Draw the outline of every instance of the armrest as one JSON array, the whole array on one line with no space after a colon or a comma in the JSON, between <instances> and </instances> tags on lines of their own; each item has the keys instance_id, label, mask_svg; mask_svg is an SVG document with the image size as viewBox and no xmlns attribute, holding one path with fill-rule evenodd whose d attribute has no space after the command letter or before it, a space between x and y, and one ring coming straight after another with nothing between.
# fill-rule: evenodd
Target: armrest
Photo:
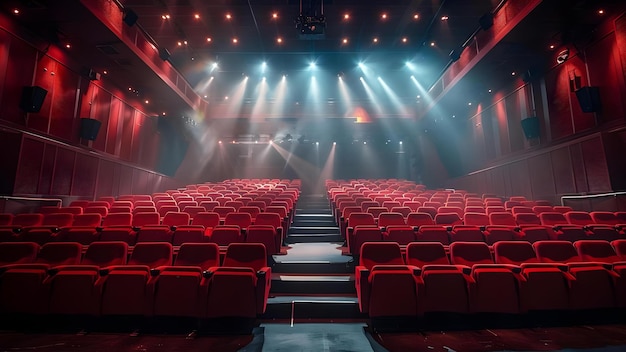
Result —
<instances>
[{"instance_id":1,"label":"armrest","mask_svg":"<svg viewBox=\"0 0 626 352\"><path fill-rule=\"evenodd\" d=\"M476 264L472 266L472 270L481 269L494 268L507 269L516 274L517 274L521 273L522 269L520 266L518 266L510 264Z\"/></svg>"},{"instance_id":2,"label":"armrest","mask_svg":"<svg viewBox=\"0 0 626 352\"><path fill-rule=\"evenodd\" d=\"M112 266L105 268L100 269L100 274L103 275L107 275L112 272L115 271L145 271L146 273L151 274L151 271L149 267L145 265L114 265L116 266Z\"/></svg>"},{"instance_id":3,"label":"armrest","mask_svg":"<svg viewBox=\"0 0 626 352\"><path fill-rule=\"evenodd\" d=\"M47 264L39 263L25 263L21 264L9 264L4 266L0 268L0 274L12 269L19 269L40 270L46 271L51 267Z\"/></svg>"},{"instance_id":4,"label":"armrest","mask_svg":"<svg viewBox=\"0 0 626 352\"><path fill-rule=\"evenodd\" d=\"M424 265L422 268L422 273L429 271L437 271L452 270L456 270L466 275L472 274L471 273L471 268L467 266L461 265Z\"/></svg>"},{"instance_id":5,"label":"armrest","mask_svg":"<svg viewBox=\"0 0 626 352\"><path fill-rule=\"evenodd\" d=\"M561 271L562 272L568 272L568 266L564 264L558 263L522 263L520 267L523 269L530 268L555 268Z\"/></svg>"},{"instance_id":6,"label":"armrest","mask_svg":"<svg viewBox=\"0 0 626 352\"><path fill-rule=\"evenodd\" d=\"M159 273L166 272L193 272L202 273L202 269L200 267L194 266L160 266L162 267L155 268L150 271Z\"/></svg>"}]
</instances>

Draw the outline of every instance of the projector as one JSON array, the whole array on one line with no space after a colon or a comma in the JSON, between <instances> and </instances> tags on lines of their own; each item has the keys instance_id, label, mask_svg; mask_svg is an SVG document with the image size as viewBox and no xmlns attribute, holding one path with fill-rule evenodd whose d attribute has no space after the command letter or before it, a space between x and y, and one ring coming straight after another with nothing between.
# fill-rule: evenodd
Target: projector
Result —
<instances>
[{"instance_id":1,"label":"projector","mask_svg":"<svg viewBox=\"0 0 626 352\"><path fill-rule=\"evenodd\" d=\"M325 39L325 32L326 24L324 16L308 16L300 15L296 20L296 27L299 31L299 38L302 40L321 40Z\"/></svg>"}]
</instances>

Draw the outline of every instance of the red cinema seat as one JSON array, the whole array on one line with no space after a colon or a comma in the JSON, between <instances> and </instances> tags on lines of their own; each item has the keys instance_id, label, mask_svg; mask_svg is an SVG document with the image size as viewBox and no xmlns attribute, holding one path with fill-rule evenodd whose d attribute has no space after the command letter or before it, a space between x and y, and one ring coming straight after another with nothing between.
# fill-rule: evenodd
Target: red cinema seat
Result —
<instances>
[{"instance_id":1,"label":"red cinema seat","mask_svg":"<svg viewBox=\"0 0 626 352\"><path fill-rule=\"evenodd\" d=\"M613 288L613 276L610 271L599 263L585 263L579 255L572 243L568 241L554 240L549 241L540 241L533 244L538 259L543 263L551 263L567 265L568 273L572 275L569 277L570 293L569 297L570 309L583 310L615 307L616 303Z\"/></svg>"},{"instance_id":2,"label":"red cinema seat","mask_svg":"<svg viewBox=\"0 0 626 352\"><path fill-rule=\"evenodd\" d=\"M355 283L357 291L357 295L361 312L367 313L370 305L370 287L369 276L375 265L405 265L398 243L389 242L366 242L361 246L361 250L359 258L359 264L355 269Z\"/></svg>"},{"instance_id":3,"label":"red cinema seat","mask_svg":"<svg viewBox=\"0 0 626 352\"><path fill-rule=\"evenodd\" d=\"M102 291L100 309L100 313L105 316L142 316L149 315L151 311L150 303L153 295L148 284L151 277L150 270L162 266L171 265L173 253L172 244L163 242L157 243L143 242L135 245L127 265L118 265L109 267L106 275L99 279L96 286Z\"/></svg>"}]
</instances>

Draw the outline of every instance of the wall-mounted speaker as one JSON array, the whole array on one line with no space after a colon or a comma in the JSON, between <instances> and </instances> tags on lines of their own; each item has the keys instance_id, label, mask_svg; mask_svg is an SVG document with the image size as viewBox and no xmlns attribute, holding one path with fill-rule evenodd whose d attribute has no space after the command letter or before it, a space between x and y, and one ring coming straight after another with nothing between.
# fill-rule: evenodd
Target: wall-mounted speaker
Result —
<instances>
[{"instance_id":1,"label":"wall-mounted speaker","mask_svg":"<svg viewBox=\"0 0 626 352\"><path fill-rule=\"evenodd\" d=\"M601 103L599 91L598 87L586 86L576 90L576 96L582 111L587 113L591 112L595 112L599 111L601 107Z\"/></svg>"},{"instance_id":2,"label":"wall-mounted speaker","mask_svg":"<svg viewBox=\"0 0 626 352\"><path fill-rule=\"evenodd\" d=\"M123 22L129 26L133 26L137 21L138 20L138 16L134 11L130 9L126 9L123 16Z\"/></svg>"},{"instance_id":3,"label":"wall-mounted speaker","mask_svg":"<svg viewBox=\"0 0 626 352\"><path fill-rule=\"evenodd\" d=\"M87 118L80 118L80 139L95 141L97 137L102 123L98 120Z\"/></svg>"},{"instance_id":4,"label":"wall-mounted speaker","mask_svg":"<svg viewBox=\"0 0 626 352\"><path fill-rule=\"evenodd\" d=\"M493 26L494 22L494 17L492 13L487 13L485 14L479 18L479 24L481 28L481 29L486 30L490 29Z\"/></svg>"},{"instance_id":5,"label":"wall-mounted speaker","mask_svg":"<svg viewBox=\"0 0 626 352\"><path fill-rule=\"evenodd\" d=\"M540 136L540 129L539 118L537 117L529 117L521 120L521 125L524 132L524 134L527 139L531 139L536 138Z\"/></svg>"},{"instance_id":6,"label":"wall-mounted speaker","mask_svg":"<svg viewBox=\"0 0 626 352\"><path fill-rule=\"evenodd\" d=\"M41 87L37 86L25 86L22 91L19 106L23 111L28 112L38 112L40 111L44 101L47 94L47 90Z\"/></svg>"},{"instance_id":7,"label":"wall-mounted speaker","mask_svg":"<svg viewBox=\"0 0 626 352\"><path fill-rule=\"evenodd\" d=\"M169 59L171 54L170 53L166 48L162 47L160 48L159 49L159 57L164 61L168 60Z\"/></svg>"}]
</instances>

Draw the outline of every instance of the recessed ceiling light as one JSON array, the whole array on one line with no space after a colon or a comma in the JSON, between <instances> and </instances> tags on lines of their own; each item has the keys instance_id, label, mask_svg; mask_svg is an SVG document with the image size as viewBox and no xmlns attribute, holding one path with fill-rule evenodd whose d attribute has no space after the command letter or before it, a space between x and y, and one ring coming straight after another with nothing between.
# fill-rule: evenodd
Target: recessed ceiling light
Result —
<instances>
[{"instance_id":1,"label":"recessed ceiling light","mask_svg":"<svg viewBox=\"0 0 626 352\"><path fill-rule=\"evenodd\" d=\"M149 104L149 100L145 100L145 104Z\"/></svg>"},{"instance_id":2,"label":"recessed ceiling light","mask_svg":"<svg viewBox=\"0 0 626 352\"><path fill-rule=\"evenodd\" d=\"M208 42L212 42L212 38L211 37L207 37L206 40Z\"/></svg>"},{"instance_id":3,"label":"recessed ceiling light","mask_svg":"<svg viewBox=\"0 0 626 352\"><path fill-rule=\"evenodd\" d=\"M170 19L170 15L168 14L164 14L160 17L162 17L162 19L167 20L165 19Z\"/></svg>"},{"instance_id":4,"label":"recessed ceiling light","mask_svg":"<svg viewBox=\"0 0 626 352\"><path fill-rule=\"evenodd\" d=\"M283 39L280 37L279 37L276 39L277 43L280 43L278 44L282 43Z\"/></svg>"},{"instance_id":5,"label":"recessed ceiling light","mask_svg":"<svg viewBox=\"0 0 626 352\"><path fill-rule=\"evenodd\" d=\"M492 93L492 89L488 89L488 93Z\"/></svg>"},{"instance_id":6,"label":"recessed ceiling light","mask_svg":"<svg viewBox=\"0 0 626 352\"><path fill-rule=\"evenodd\" d=\"M403 43L405 43L409 40L405 37L403 37L402 40Z\"/></svg>"},{"instance_id":7,"label":"recessed ceiling light","mask_svg":"<svg viewBox=\"0 0 626 352\"><path fill-rule=\"evenodd\" d=\"M182 42L180 41L178 41L177 44L178 46L182 46Z\"/></svg>"},{"instance_id":8,"label":"recessed ceiling light","mask_svg":"<svg viewBox=\"0 0 626 352\"><path fill-rule=\"evenodd\" d=\"M434 47L436 43L435 42L431 42L430 45L432 47Z\"/></svg>"},{"instance_id":9,"label":"recessed ceiling light","mask_svg":"<svg viewBox=\"0 0 626 352\"><path fill-rule=\"evenodd\" d=\"M383 13L381 16L381 19L387 19L388 16L387 13Z\"/></svg>"},{"instance_id":10,"label":"recessed ceiling light","mask_svg":"<svg viewBox=\"0 0 626 352\"><path fill-rule=\"evenodd\" d=\"M418 18L419 20L419 13L418 15L417 13L413 15L413 19L417 20Z\"/></svg>"},{"instance_id":11,"label":"recessed ceiling light","mask_svg":"<svg viewBox=\"0 0 626 352\"><path fill-rule=\"evenodd\" d=\"M514 71L510 73L512 74L510 75L515 76L516 74L516 72Z\"/></svg>"},{"instance_id":12,"label":"recessed ceiling light","mask_svg":"<svg viewBox=\"0 0 626 352\"><path fill-rule=\"evenodd\" d=\"M188 41L186 40L184 40L183 43L184 45L188 45Z\"/></svg>"},{"instance_id":13,"label":"recessed ceiling light","mask_svg":"<svg viewBox=\"0 0 626 352\"><path fill-rule=\"evenodd\" d=\"M227 21L228 20L232 19L232 17L230 13L227 13L226 16Z\"/></svg>"},{"instance_id":14,"label":"recessed ceiling light","mask_svg":"<svg viewBox=\"0 0 626 352\"><path fill-rule=\"evenodd\" d=\"M348 43L348 39L347 38L343 38L342 42L343 44L347 44Z\"/></svg>"},{"instance_id":15,"label":"recessed ceiling light","mask_svg":"<svg viewBox=\"0 0 626 352\"><path fill-rule=\"evenodd\" d=\"M235 45L236 44L238 43L238 39L237 38L233 38L232 41Z\"/></svg>"},{"instance_id":16,"label":"recessed ceiling light","mask_svg":"<svg viewBox=\"0 0 626 352\"><path fill-rule=\"evenodd\" d=\"M350 18L350 14L346 13L345 13L343 17L344 17L345 20L348 20Z\"/></svg>"},{"instance_id":17,"label":"recessed ceiling light","mask_svg":"<svg viewBox=\"0 0 626 352\"><path fill-rule=\"evenodd\" d=\"M599 9L601 10L598 10L598 14L604 14L604 10L603 9Z\"/></svg>"},{"instance_id":18,"label":"recessed ceiling light","mask_svg":"<svg viewBox=\"0 0 626 352\"><path fill-rule=\"evenodd\" d=\"M195 15L194 13L194 18L196 19L200 19L200 15L196 13Z\"/></svg>"},{"instance_id":19,"label":"recessed ceiling light","mask_svg":"<svg viewBox=\"0 0 626 352\"><path fill-rule=\"evenodd\" d=\"M108 73L107 69L106 71L105 69L103 72L104 75L107 75Z\"/></svg>"},{"instance_id":20,"label":"recessed ceiling light","mask_svg":"<svg viewBox=\"0 0 626 352\"><path fill-rule=\"evenodd\" d=\"M15 14L19 14L20 12L20 10L16 8L13 10L14 15Z\"/></svg>"},{"instance_id":21,"label":"recessed ceiling light","mask_svg":"<svg viewBox=\"0 0 626 352\"><path fill-rule=\"evenodd\" d=\"M555 44L554 46L553 44L549 46L550 49L554 49L555 48Z\"/></svg>"},{"instance_id":22,"label":"recessed ceiling light","mask_svg":"<svg viewBox=\"0 0 626 352\"><path fill-rule=\"evenodd\" d=\"M275 11L273 14L272 12L272 17L273 19L277 19L278 17L278 15Z\"/></svg>"},{"instance_id":23,"label":"recessed ceiling light","mask_svg":"<svg viewBox=\"0 0 626 352\"><path fill-rule=\"evenodd\" d=\"M376 37L374 37L372 41L375 43L379 42L378 41L378 38Z\"/></svg>"},{"instance_id":24,"label":"recessed ceiling light","mask_svg":"<svg viewBox=\"0 0 626 352\"><path fill-rule=\"evenodd\" d=\"M450 18L447 16L442 16L441 19L441 21L446 21Z\"/></svg>"}]
</instances>

